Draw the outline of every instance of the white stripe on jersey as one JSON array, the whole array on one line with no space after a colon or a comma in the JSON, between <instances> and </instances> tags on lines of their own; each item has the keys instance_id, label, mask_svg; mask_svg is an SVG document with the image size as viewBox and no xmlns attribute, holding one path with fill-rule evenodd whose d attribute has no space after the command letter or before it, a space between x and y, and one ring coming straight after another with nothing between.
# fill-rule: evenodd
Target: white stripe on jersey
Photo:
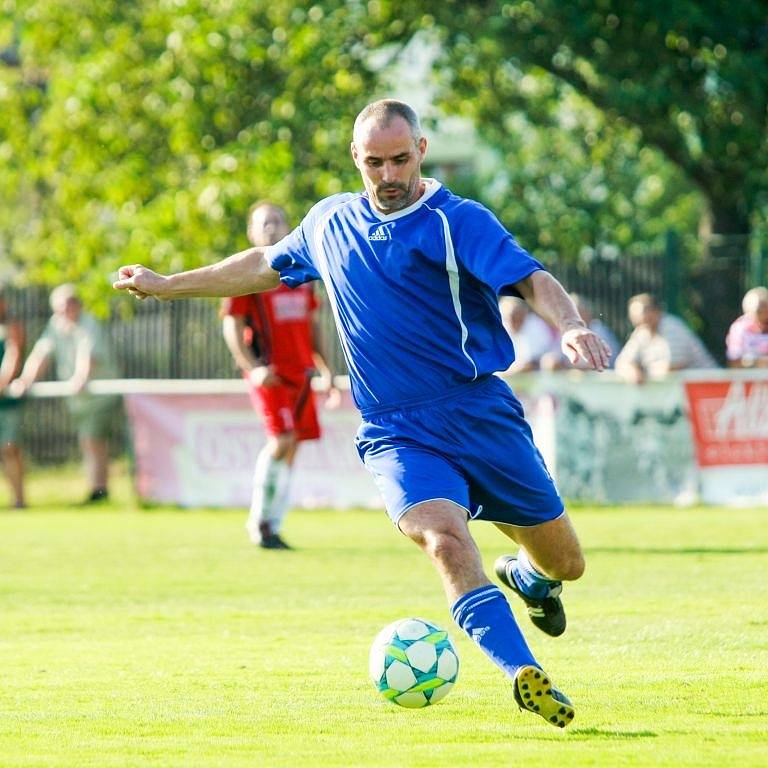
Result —
<instances>
[{"instance_id":1,"label":"white stripe on jersey","mask_svg":"<svg viewBox=\"0 0 768 768\"><path fill-rule=\"evenodd\" d=\"M462 353L471 364L474 372L473 380L477 378L478 373L476 364L466 350L466 344L468 337L468 330L463 320L460 299L460 278L448 221L446 215L442 210L425 206L439 215L442 221L446 245L446 269L448 276L451 295L455 313L461 329L461 345Z\"/></svg>"},{"instance_id":2,"label":"white stripe on jersey","mask_svg":"<svg viewBox=\"0 0 768 768\"><path fill-rule=\"evenodd\" d=\"M346 199L328 211L318 222L313 233L317 258L317 266L322 278L334 317L337 329L339 329L338 335L348 362L352 359L343 332L344 325L341 321L337 304L336 297L329 271L327 258L324 252L322 241L323 232L327 223L336 211L348 203L350 199Z\"/></svg>"}]
</instances>

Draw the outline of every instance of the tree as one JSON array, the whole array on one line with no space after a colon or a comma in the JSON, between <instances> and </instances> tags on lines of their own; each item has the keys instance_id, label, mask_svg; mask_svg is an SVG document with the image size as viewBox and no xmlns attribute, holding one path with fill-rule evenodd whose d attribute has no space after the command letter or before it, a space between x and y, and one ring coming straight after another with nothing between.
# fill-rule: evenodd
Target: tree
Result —
<instances>
[{"instance_id":1,"label":"tree","mask_svg":"<svg viewBox=\"0 0 768 768\"><path fill-rule=\"evenodd\" d=\"M607 258L663 251L669 229L683 232L686 249L692 250L703 205L700 194L693 190L681 171L666 160L658 150L644 145L639 131L623 121L611 121L572 89L545 73L523 76L527 108L509 113L501 124L485 113L493 110L503 91L497 82L495 90L486 89L472 102L478 134L494 151L496 163L481 162L471 178L450 179L452 188L484 201L510 228L519 240L546 260L562 256L587 261L600 255Z\"/></svg>"},{"instance_id":2,"label":"tree","mask_svg":"<svg viewBox=\"0 0 768 768\"><path fill-rule=\"evenodd\" d=\"M445 0L438 2L387 2L386 9L412 32L432 23L440 35L442 55L435 64L444 71L442 94L446 106L500 126L519 108L535 116L524 88L524 74L549 72L604 112L608 125L622 121L638 130L645 144L658 148L700 190L707 202L712 232L725 235L747 235L768 184L768 16L765 2L728 3L715 0L682 0L673 3L654 0L638 3L627 0L522 0L469 3ZM379 42L393 38L384 31Z\"/></svg>"},{"instance_id":3,"label":"tree","mask_svg":"<svg viewBox=\"0 0 768 768\"><path fill-rule=\"evenodd\" d=\"M356 2L330 2L308 7L284 0L162 0L133 3L104 0L0 2L14 11L15 27L0 24L0 48L16 39L18 66L0 67L0 156L11 162L0 165L0 185L7 213L0 215L0 245L32 281L80 280L90 301L105 301L110 271L126 261L150 261L159 268L193 267L245 246L243 215L252 199L269 195L297 217L317 198L337 191L355 174L346 150L352 118L367 100L374 76L365 60L366 5ZM31 72L42 73L46 89L30 89Z\"/></svg>"}]
</instances>

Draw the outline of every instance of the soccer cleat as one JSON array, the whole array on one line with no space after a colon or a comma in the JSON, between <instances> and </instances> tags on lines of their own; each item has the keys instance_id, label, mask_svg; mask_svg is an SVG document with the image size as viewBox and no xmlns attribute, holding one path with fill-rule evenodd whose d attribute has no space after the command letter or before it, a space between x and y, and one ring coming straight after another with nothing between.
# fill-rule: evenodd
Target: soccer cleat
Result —
<instances>
[{"instance_id":1,"label":"soccer cleat","mask_svg":"<svg viewBox=\"0 0 768 768\"><path fill-rule=\"evenodd\" d=\"M268 549L291 550L293 548L285 542L278 534L270 534L265 536L260 540L259 545L261 548Z\"/></svg>"},{"instance_id":2,"label":"soccer cleat","mask_svg":"<svg viewBox=\"0 0 768 768\"><path fill-rule=\"evenodd\" d=\"M530 711L540 716L556 727L563 728L570 724L574 717L574 708L567 696L553 686L549 678L543 670L533 666L524 666L518 672L514 680L514 697L520 708Z\"/></svg>"},{"instance_id":3,"label":"soccer cleat","mask_svg":"<svg viewBox=\"0 0 768 768\"><path fill-rule=\"evenodd\" d=\"M265 549L289 550L293 548L285 542L278 534L273 532L268 522L255 520L249 518L245 526L251 540L255 544Z\"/></svg>"},{"instance_id":4,"label":"soccer cleat","mask_svg":"<svg viewBox=\"0 0 768 768\"><path fill-rule=\"evenodd\" d=\"M517 558L509 555L502 555L496 561L494 567L496 574L501 582L520 596L527 606L527 610L533 624L542 631L551 636L555 637L563 634L566 628L566 617L563 605L559 596L562 590L562 584L556 581L544 598L534 598L524 593L518 585L514 577L513 571Z\"/></svg>"},{"instance_id":5,"label":"soccer cleat","mask_svg":"<svg viewBox=\"0 0 768 768\"><path fill-rule=\"evenodd\" d=\"M101 487L103 488L94 488L81 504L85 505L89 505L109 500L108 499L108 489Z\"/></svg>"}]
</instances>

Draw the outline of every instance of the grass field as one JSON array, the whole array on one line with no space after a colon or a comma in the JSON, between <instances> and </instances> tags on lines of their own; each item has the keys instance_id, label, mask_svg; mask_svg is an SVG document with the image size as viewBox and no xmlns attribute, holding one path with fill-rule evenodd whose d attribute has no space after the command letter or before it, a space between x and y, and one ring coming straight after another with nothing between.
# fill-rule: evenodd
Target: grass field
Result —
<instances>
[{"instance_id":1,"label":"grass field","mask_svg":"<svg viewBox=\"0 0 768 768\"><path fill-rule=\"evenodd\" d=\"M255 550L245 539L241 511L135 510L125 478L119 479L114 502L98 509L78 509L69 504L85 490L70 475L46 473L32 478L30 511L0 513L0 766L99 766L292 766L429 766L643 766L768 766L768 510L637 508L577 508L572 512L588 556L587 575L565 590L570 629L554 640L536 632L516 601L513 606L540 661L577 706L576 721L562 732L515 708L507 680L451 622L434 572L416 548L392 530L384 515L370 512L295 512L289 519L285 535L298 549L291 553ZM432 619L450 629L463 664L456 687L445 701L427 710L407 711L379 699L367 677L368 644L382 625L408 614ZM489 526L474 525L488 567L505 548L503 538Z\"/></svg>"}]
</instances>

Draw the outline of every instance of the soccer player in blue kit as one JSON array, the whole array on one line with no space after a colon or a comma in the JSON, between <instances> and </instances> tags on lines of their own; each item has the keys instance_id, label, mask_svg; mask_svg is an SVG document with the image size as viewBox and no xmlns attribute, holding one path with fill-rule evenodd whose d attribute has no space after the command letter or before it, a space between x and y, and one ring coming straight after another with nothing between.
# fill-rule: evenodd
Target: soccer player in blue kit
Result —
<instances>
[{"instance_id":1,"label":"soccer player in blue kit","mask_svg":"<svg viewBox=\"0 0 768 768\"><path fill-rule=\"evenodd\" d=\"M562 285L522 248L489 211L478 203L456 196L438 182L420 175L427 144L414 111L404 102L384 99L368 105L355 120L351 150L366 192L335 194L317 203L294 231L274 246L250 248L209 266L164 277L141 265L122 266L114 286L141 299L242 295L322 279L328 292L349 369L352 393L363 419L356 438L358 452L377 483L393 523L430 557L442 580L454 620L511 679L516 703L561 728L569 724L575 712L569 699L554 686L531 652L503 593L487 577L467 521L488 520L519 545L516 556L501 556L495 564L499 580L524 600L534 624L552 636L566 629L560 582L580 578L585 566L578 539L513 393L495 373L508 369L515 352L499 316L498 295L517 294L562 331L562 349L569 358L599 371L608 366L609 348L586 326Z\"/></svg>"}]
</instances>

